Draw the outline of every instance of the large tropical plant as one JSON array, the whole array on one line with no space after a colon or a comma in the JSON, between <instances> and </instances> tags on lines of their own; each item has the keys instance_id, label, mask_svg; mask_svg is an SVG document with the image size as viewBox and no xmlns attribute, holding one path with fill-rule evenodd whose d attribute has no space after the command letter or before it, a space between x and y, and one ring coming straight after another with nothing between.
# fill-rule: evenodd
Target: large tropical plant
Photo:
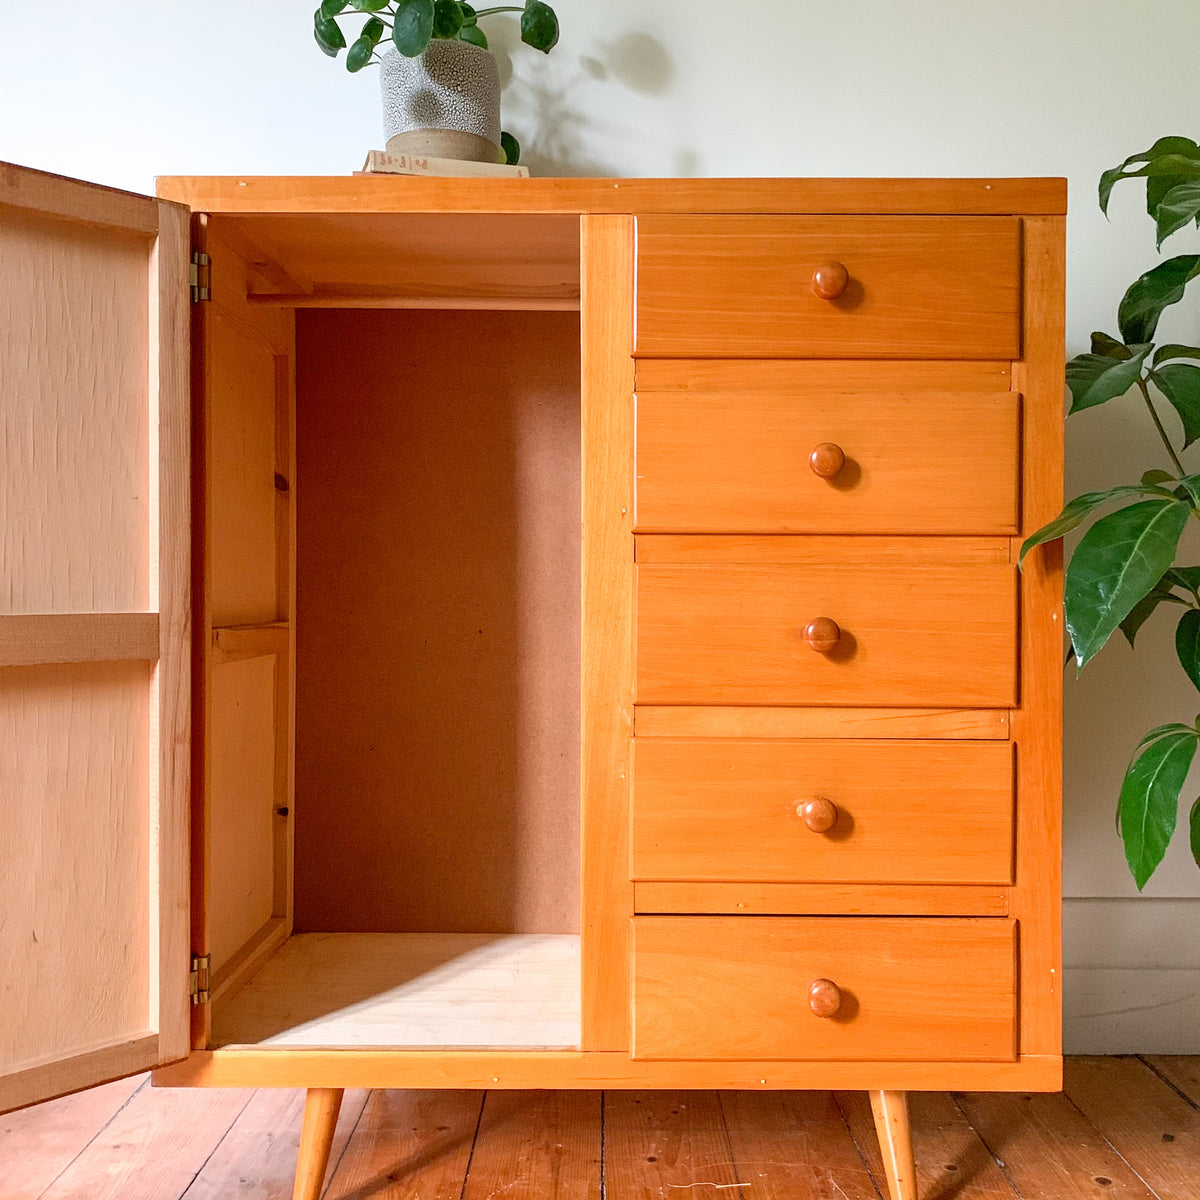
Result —
<instances>
[{"instance_id":1,"label":"large tropical plant","mask_svg":"<svg viewBox=\"0 0 1200 1200\"><path fill-rule=\"evenodd\" d=\"M1179 662L1194 686L1200 691L1200 566L1176 565L1178 545L1191 520L1200 518L1200 473L1189 472L1180 455L1200 437L1200 346L1155 343L1159 320L1165 310L1183 299L1189 282L1200 273L1200 253L1168 258L1139 277L1127 290L1117 310L1118 337L1100 331L1092 334L1090 352L1073 358L1065 369L1073 413L1099 405L1137 390L1161 443L1169 469L1149 469L1139 481L1081 495L1069 502L1060 515L1025 541L1020 558L1036 545L1059 538L1088 521L1093 521L1070 557L1065 584L1065 611L1072 656L1081 670L1119 628L1132 646L1141 627L1162 605L1180 609L1175 641ZM1136 747L1125 774L1118 801L1118 824L1130 870L1140 891L1161 862L1177 827L1181 792L1200 741L1200 719L1171 723L1150 730ZM1166 137L1100 176L1099 203L1105 214L1114 185L1126 179L1145 179L1147 212L1156 224L1158 250L1169 236L1194 222L1200 228L1200 146L1186 137ZM1191 805L1188 822L1191 852L1200 865L1200 799ZM1115 503L1121 507L1102 516L1099 512Z\"/></svg>"}]
</instances>

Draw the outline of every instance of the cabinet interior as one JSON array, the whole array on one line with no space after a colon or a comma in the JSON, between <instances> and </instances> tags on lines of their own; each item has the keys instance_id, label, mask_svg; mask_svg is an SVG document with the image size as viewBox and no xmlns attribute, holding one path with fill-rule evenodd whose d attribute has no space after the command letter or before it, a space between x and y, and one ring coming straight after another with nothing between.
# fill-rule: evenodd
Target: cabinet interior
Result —
<instances>
[{"instance_id":1,"label":"cabinet interior","mask_svg":"<svg viewBox=\"0 0 1200 1200\"><path fill-rule=\"evenodd\" d=\"M579 1045L580 346L578 217L343 214L206 218L212 301L200 308L196 371L203 405L197 499L204 586L197 608L202 729L195 904L211 959L211 1045L562 1047Z\"/></svg>"}]
</instances>

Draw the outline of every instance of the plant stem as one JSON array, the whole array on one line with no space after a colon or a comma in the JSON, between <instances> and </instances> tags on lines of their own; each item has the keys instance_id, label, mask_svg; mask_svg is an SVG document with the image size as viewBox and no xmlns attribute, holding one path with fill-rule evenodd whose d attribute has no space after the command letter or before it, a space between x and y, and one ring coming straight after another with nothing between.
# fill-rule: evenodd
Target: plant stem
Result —
<instances>
[{"instance_id":1,"label":"plant stem","mask_svg":"<svg viewBox=\"0 0 1200 1200\"><path fill-rule=\"evenodd\" d=\"M499 6L476 11L476 17L480 18L502 12L524 12L523 8L516 6Z\"/></svg>"},{"instance_id":2,"label":"plant stem","mask_svg":"<svg viewBox=\"0 0 1200 1200\"><path fill-rule=\"evenodd\" d=\"M1153 404L1145 379L1139 379L1138 384L1151 417L1170 458L1180 477L1187 473L1170 442L1169 438Z\"/></svg>"}]
</instances>

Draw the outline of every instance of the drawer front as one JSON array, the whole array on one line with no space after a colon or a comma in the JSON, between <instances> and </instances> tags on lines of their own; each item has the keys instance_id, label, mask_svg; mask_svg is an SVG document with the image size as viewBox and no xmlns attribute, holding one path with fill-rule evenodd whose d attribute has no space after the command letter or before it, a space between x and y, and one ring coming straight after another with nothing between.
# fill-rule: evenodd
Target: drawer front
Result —
<instances>
[{"instance_id":1,"label":"drawer front","mask_svg":"<svg viewBox=\"0 0 1200 1200\"><path fill-rule=\"evenodd\" d=\"M814 565L795 563L641 563L637 566L636 699L641 704L1010 706L1016 700L1016 571L1007 564L886 565L830 560ZM837 640L830 649L814 649L805 636L828 648L829 620Z\"/></svg>"},{"instance_id":2,"label":"drawer front","mask_svg":"<svg viewBox=\"0 0 1200 1200\"><path fill-rule=\"evenodd\" d=\"M636 354L648 356L871 358L1017 358L1020 350L1020 222L1011 217L959 217L645 216L637 222ZM814 288L814 271L831 262L844 266L848 282L837 298L823 299Z\"/></svg>"},{"instance_id":3,"label":"drawer front","mask_svg":"<svg viewBox=\"0 0 1200 1200\"><path fill-rule=\"evenodd\" d=\"M830 393L816 395L642 392L637 395L636 530L649 532L1010 534L1016 532L1019 464L1019 397L1014 393Z\"/></svg>"},{"instance_id":4,"label":"drawer front","mask_svg":"<svg viewBox=\"0 0 1200 1200\"><path fill-rule=\"evenodd\" d=\"M1009 743L897 741L646 738L635 740L631 840L631 878L640 881L1004 884L1011 882L1014 804L1013 750Z\"/></svg>"},{"instance_id":5,"label":"drawer front","mask_svg":"<svg viewBox=\"0 0 1200 1200\"><path fill-rule=\"evenodd\" d=\"M1012 1061L1016 1056L1016 924L1008 919L731 917L639 917L634 919L634 1059L962 1061Z\"/></svg>"}]
</instances>

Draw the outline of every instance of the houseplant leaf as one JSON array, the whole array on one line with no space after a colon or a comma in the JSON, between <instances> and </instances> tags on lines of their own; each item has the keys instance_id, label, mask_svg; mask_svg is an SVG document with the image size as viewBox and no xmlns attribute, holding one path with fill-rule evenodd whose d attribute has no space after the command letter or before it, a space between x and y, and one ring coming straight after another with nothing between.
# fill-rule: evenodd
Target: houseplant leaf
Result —
<instances>
[{"instance_id":1,"label":"houseplant leaf","mask_svg":"<svg viewBox=\"0 0 1200 1200\"><path fill-rule=\"evenodd\" d=\"M505 162L509 165L518 165L521 151L519 141L508 131L501 131L501 147L505 158Z\"/></svg>"},{"instance_id":2,"label":"houseplant leaf","mask_svg":"<svg viewBox=\"0 0 1200 1200\"><path fill-rule=\"evenodd\" d=\"M1091 354L1122 360L1128 360L1131 356L1131 352L1127 346L1101 331L1094 331L1091 335Z\"/></svg>"},{"instance_id":3,"label":"houseplant leaf","mask_svg":"<svg viewBox=\"0 0 1200 1200\"><path fill-rule=\"evenodd\" d=\"M314 33L315 39L324 53L332 57L336 57L341 49L345 48L346 42L341 30L336 21L323 17L319 8L314 15Z\"/></svg>"},{"instance_id":4,"label":"houseplant leaf","mask_svg":"<svg viewBox=\"0 0 1200 1200\"><path fill-rule=\"evenodd\" d=\"M322 0L319 10L322 17L326 19L330 19L338 15L347 8L350 0Z\"/></svg>"},{"instance_id":5,"label":"houseplant leaf","mask_svg":"<svg viewBox=\"0 0 1200 1200\"><path fill-rule=\"evenodd\" d=\"M1135 638L1140 629L1162 603L1185 604L1183 600L1172 592L1169 587L1157 586L1152 591L1136 603L1124 620L1120 623L1119 627L1132 649L1135 645Z\"/></svg>"},{"instance_id":6,"label":"houseplant leaf","mask_svg":"<svg viewBox=\"0 0 1200 1200\"><path fill-rule=\"evenodd\" d=\"M1078 526L1096 508L1108 501L1140 495L1160 495L1167 500L1171 494L1164 489L1142 483L1142 485L1125 485L1103 490L1081 494L1068 503L1057 517L1027 538L1020 549L1019 563L1023 561L1028 552L1038 545L1058 539Z\"/></svg>"},{"instance_id":7,"label":"houseplant leaf","mask_svg":"<svg viewBox=\"0 0 1200 1200\"><path fill-rule=\"evenodd\" d=\"M520 20L522 41L547 54L559 41L559 26L557 17L553 9L541 0L526 0L525 7Z\"/></svg>"},{"instance_id":8,"label":"houseplant leaf","mask_svg":"<svg viewBox=\"0 0 1200 1200\"><path fill-rule=\"evenodd\" d=\"M393 20L392 39L398 51L408 57L418 57L426 50L432 37L434 20L434 0L398 0Z\"/></svg>"},{"instance_id":9,"label":"houseplant leaf","mask_svg":"<svg viewBox=\"0 0 1200 1200\"><path fill-rule=\"evenodd\" d=\"M488 49L488 41L482 29L476 24L464 24L460 29L458 35L459 40L478 46L483 49Z\"/></svg>"},{"instance_id":10,"label":"houseplant leaf","mask_svg":"<svg viewBox=\"0 0 1200 1200\"><path fill-rule=\"evenodd\" d=\"M1160 582L1167 586L1179 586L1190 592L1200 595L1200 566L1184 567L1175 566L1168 570Z\"/></svg>"},{"instance_id":11,"label":"houseplant leaf","mask_svg":"<svg viewBox=\"0 0 1200 1200\"><path fill-rule=\"evenodd\" d=\"M1075 357L1066 365L1066 380L1072 396L1071 414L1098 405L1125 394L1140 379L1143 362L1152 348L1149 343L1127 347L1131 352L1128 358L1118 359L1105 354L1086 354Z\"/></svg>"},{"instance_id":12,"label":"houseplant leaf","mask_svg":"<svg viewBox=\"0 0 1200 1200\"><path fill-rule=\"evenodd\" d=\"M1160 248L1167 237L1195 220L1200 212L1200 181L1192 180L1175 184L1168 190L1156 206L1156 247Z\"/></svg>"},{"instance_id":13,"label":"houseplant leaf","mask_svg":"<svg viewBox=\"0 0 1200 1200\"><path fill-rule=\"evenodd\" d=\"M1200 691L1200 610L1189 608L1181 617L1176 629L1176 652L1181 665L1194 685Z\"/></svg>"},{"instance_id":14,"label":"houseplant leaf","mask_svg":"<svg viewBox=\"0 0 1200 1200\"><path fill-rule=\"evenodd\" d=\"M1127 861L1140 892L1161 861L1176 825L1179 795L1196 751L1198 735L1195 729L1168 733L1149 743L1135 755L1126 772L1119 798L1120 827Z\"/></svg>"},{"instance_id":15,"label":"houseplant leaf","mask_svg":"<svg viewBox=\"0 0 1200 1200\"><path fill-rule=\"evenodd\" d=\"M1200 866L1200 797L1192 805L1189 815L1189 839L1191 852L1194 860Z\"/></svg>"},{"instance_id":16,"label":"houseplant leaf","mask_svg":"<svg viewBox=\"0 0 1200 1200\"><path fill-rule=\"evenodd\" d=\"M1185 137L1169 136L1157 140L1149 150L1129 157L1119 166L1106 171L1100 177L1098 193L1100 210L1106 214L1112 189L1120 179L1142 177L1188 178L1193 174L1200 175L1200 149L1194 141ZM1148 195L1147 212L1153 217L1156 202ZM1146 164L1135 171L1127 169L1137 163Z\"/></svg>"},{"instance_id":17,"label":"houseplant leaf","mask_svg":"<svg viewBox=\"0 0 1200 1200\"><path fill-rule=\"evenodd\" d=\"M435 0L433 31L433 38L448 39L455 39L465 20L465 15L461 6L456 0Z\"/></svg>"},{"instance_id":18,"label":"houseplant leaf","mask_svg":"<svg viewBox=\"0 0 1200 1200\"><path fill-rule=\"evenodd\" d=\"M1160 316L1165 308L1178 302L1183 297L1186 285L1200 270L1200 255L1193 254L1180 256L1167 260L1143 275L1131 285L1123 297L1118 310L1118 321L1122 337L1127 344L1152 342Z\"/></svg>"},{"instance_id":19,"label":"houseplant leaf","mask_svg":"<svg viewBox=\"0 0 1200 1200\"><path fill-rule=\"evenodd\" d=\"M1200 347L1195 347L1173 343L1160 345L1155 351L1151 359L1152 365L1156 365L1163 361L1183 358L1200 359Z\"/></svg>"},{"instance_id":20,"label":"houseplant leaf","mask_svg":"<svg viewBox=\"0 0 1200 1200\"><path fill-rule=\"evenodd\" d=\"M1184 449L1200 438L1200 366L1177 362L1171 362L1150 371L1150 377L1178 414L1184 425Z\"/></svg>"},{"instance_id":21,"label":"houseplant leaf","mask_svg":"<svg viewBox=\"0 0 1200 1200\"><path fill-rule=\"evenodd\" d=\"M1065 591L1066 622L1080 669L1099 651L1133 608L1157 583L1174 559L1176 548L1192 508L1185 502L1154 499L1141 502L1105 516L1095 523L1076 547L1067 571Z\"/></svg>"},{"instance_id":22,"label":"houseplant leaf","mask_svg":"<svg viewBox=\"0 0 1200 1200\"><path fill-rule=\"evenodd\" d=\"M364 32L351 44L347 56L346 64L348 71L353 73L360 70L369 63L375 48L375 43L368 34Z\"/></svg>"},{"instance_id":23,"label":"houseplant leaf","mask_svg":"<svg viewBox=\"0 0 1200 1200\"><path fill-rule=\"evenodd\" d=\"M360 12L375 13L386 9L391 0L350 0L350 7L356 11Z\"/></svg>"}]
</instances>

